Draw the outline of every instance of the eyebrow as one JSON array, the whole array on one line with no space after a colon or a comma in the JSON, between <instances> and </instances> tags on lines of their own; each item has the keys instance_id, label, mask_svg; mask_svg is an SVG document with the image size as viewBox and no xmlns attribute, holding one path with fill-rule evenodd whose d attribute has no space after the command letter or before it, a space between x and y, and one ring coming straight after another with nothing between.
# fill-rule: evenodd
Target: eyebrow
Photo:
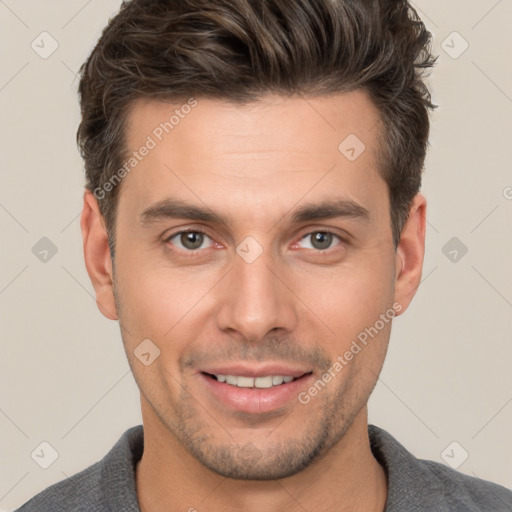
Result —
<instances>
[{"instance_id":1,"label":"eyebrow","mask_svg":"<svg viewBox=\"0 0 512 512\"><path fill-rule=\"evenodd\" d=\"M360 219L366 221L370 221L370 213L366 208L352 200L346 199L339 199L337 200L325 201L318 204L306 204L298 208L294 213L292 217L292 222L295 223L341 217L347 218Z\"/></svg>"},{"instance_id":2,"label":"eyebrow","mask_svg":"<svg viewBox=\"0 0 512 512\"><path fill-rule=\"evenodd\" d=\"M184 218L196 221L200 221L212 223L227 224L227 219L223 216L205 207L199 207L177 199L168 198L158 202L144 210L140 216L142 225L148 225L161 220L177 218Z\"/></svg>"},{"instance_id":3,"label":"eyebrow","mask_svg":"<svg viewBox=\"0 0 512 512\"><path fill-rule=\"evenodd\" d=\"M181 218L198 221L228 225L230 221L224 216L206 207L201 207L190 204L178 199L168 198L151 205L142 212L140 217L142 225L146 226L162 220L169 219ZM366 208L352 200L348 199L338 199L334 200L328 200L318 203L308 203L297 208L293 213L291 220L292 223L300 223L311 221L333 218L348 218L366 221L370 221L370 213Z\"/></svg>"}]
</instances>

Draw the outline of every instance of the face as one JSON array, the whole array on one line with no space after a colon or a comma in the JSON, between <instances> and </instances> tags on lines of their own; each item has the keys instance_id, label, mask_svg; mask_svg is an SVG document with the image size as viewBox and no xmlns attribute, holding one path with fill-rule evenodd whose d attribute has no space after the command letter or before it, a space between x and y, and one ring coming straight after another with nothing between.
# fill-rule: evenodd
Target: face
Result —
<instances>
[{"instance_id":1,"label":"face","mask_svg":"<svg viewBox=\"0 0 512 512\"><path fill-rule=\"evenodd\" d=\"M135 102L128 118L127 147L138 152L137 162L123 180L118 201L114 269L115 313L108 316L119 317L125 349L146 410L146 421L158 422L205 466L226 477L245 479L277 479L297 473L327 452L344 435L365 407L383 364L391 328L391 318L406 309L412 294L396 290L397 268L402 262L393 247L387 185L378 173L380 116L367 96L359 91L341 95L303 99L268 96L247 106L200 98L188 108L147 100ZM109 303L109 287L96 287L99 303ZM177 111L171 128L163 124Z\"/></svg>"}]
</instances>

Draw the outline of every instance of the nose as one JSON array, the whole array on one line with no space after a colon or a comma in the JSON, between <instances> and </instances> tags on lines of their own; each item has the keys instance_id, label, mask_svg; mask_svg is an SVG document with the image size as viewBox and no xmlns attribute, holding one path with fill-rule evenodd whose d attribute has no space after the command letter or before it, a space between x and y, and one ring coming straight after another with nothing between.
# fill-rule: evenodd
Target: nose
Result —
<instances>
[{"instance_id":1,"label":"nose","mask_svg":"<svg viewBox=\"0 0 512 512\"><path fill-rule=\"evenodd\" d=\"M298 300L291 289L285 275L279 272L279 268L268 255L268 251L264 251L255 261L249 262L235 253L232 269L223 281L221 294L217 311L217 325L220 330L232 334L236 334L249 342L257 342L262 340L272 331L292 332L296 326L298 317L297 312L297 304Z\"/></svg>"}]
</instances>

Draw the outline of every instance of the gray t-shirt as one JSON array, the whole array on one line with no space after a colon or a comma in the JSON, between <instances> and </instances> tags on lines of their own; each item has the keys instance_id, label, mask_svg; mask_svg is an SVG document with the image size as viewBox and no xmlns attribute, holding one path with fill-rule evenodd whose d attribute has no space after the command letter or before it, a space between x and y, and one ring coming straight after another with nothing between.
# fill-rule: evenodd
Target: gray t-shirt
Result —
<instances>
[{"instance_id":1,"label":"gray t-shirt","mask_svg":"<svg viewBox=\"0 0 512 512\"><path fill-rule=\"evenodd\" d=\"M512 512L512 491L493 483L465 475L437 462L417 459L387 432L370 424L368 430L373 454L386 471L388 479L388 493L386 512L412 512L423 511L440 512L449 511L472 512L480 511L491 512ZM128 429L104 458L81 472L42 491L20 508L16 512L140 512L137 499L135 483L135 467L143 453L143 427L139 425Z\"/></svg>"}]
</instances>

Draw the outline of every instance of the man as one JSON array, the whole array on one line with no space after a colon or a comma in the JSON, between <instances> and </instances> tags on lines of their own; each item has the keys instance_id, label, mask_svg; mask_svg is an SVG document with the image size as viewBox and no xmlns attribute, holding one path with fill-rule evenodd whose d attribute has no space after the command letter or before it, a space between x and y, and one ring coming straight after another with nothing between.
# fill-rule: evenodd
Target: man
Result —
<instances>
[{"instance_id":1,"label":"man","mask_svg":"<svg viewBox=\"0 0 512 512\"><path fill-rule=\"evenodd\" d=\"M385 359L393 318L406 311L420 283L424 253L426 200L419 192L429 130L428 108L434 108L420 72L433 65L429 34L408 2L328 0L132 0L112 19L81 71L80 93L82 118L77 137L86 164L87 184L81 221L85 260L101 313L119 323L129 363L140 390L143 425L129 429L102 461L39 494L18 510L29 511L315 511L512 510L512 492L498 485L460 474L436 462L418 460L385 431L367 423L367 403Z\"/></svg>"}]
</instances>

